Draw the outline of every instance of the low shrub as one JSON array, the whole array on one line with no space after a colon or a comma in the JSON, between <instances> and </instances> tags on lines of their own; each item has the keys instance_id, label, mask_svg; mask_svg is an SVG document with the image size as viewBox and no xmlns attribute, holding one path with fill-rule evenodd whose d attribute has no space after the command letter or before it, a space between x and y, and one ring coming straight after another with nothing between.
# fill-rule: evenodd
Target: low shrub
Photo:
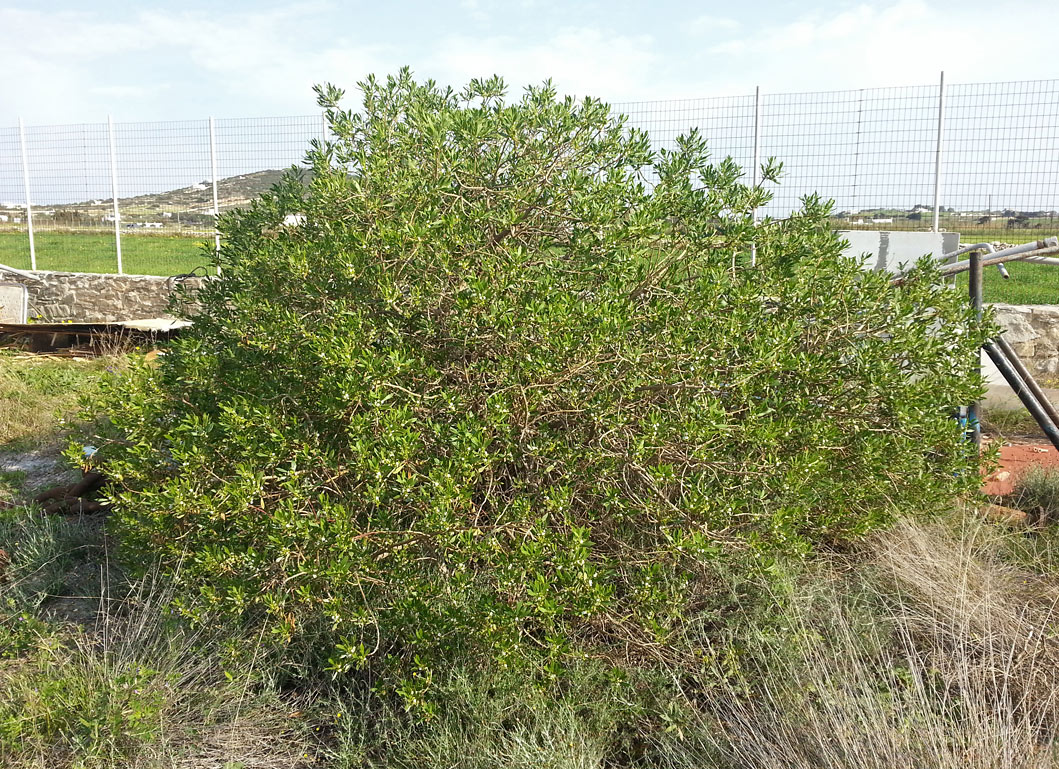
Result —
<instances>
[{"instance_id":1,"label":"low shrub","mask_svg":"<svg viewBox=\"0 0 1059 769\"><path fill-rule=\"evenodd\" d=\"M164 563L211 613L259 623L279 654L272 669L298 676L322 672L380 687L429 714L439 674L457 659L542 672L545 681L586 656L621 666L700 665L705 645L739 617L778 561L850 544L905 509L929 514L978 484L976 461L951 413L983 391L972 364L987 332L926 260L899 286L845 258L827 222L829 207L812 196L787 219L752 220L770 193L747 183L731 159L714 160L695 130L661 152L596 99L561 99L549 83L510 101L500 80L474 81L459 93L401 75L364 82L362 111L343 110L337 88L318 89L333 140L312 147L310 181L291 175L264 198L222 219L221 277L200 290L194 326L169 348L157 369L142 368L108 384L92 409L107 421L94 437L112 478L123 556L131 564ZM763 170L768 184L780 173L771 160Z\"/></svg>"},{"instance_id":2,"label":"low shrub","mask_svg":"<svg viewBox=\"0 0 1059 769\"><path fill-rule=\"evenodd\" d=\"M1014 503L1018 508L1027 512L1034 521L1041 523L1054 523L1059 521L1059 469L1034 465L1029 467L1015 479Z\"/></svg>"}]
</instances>

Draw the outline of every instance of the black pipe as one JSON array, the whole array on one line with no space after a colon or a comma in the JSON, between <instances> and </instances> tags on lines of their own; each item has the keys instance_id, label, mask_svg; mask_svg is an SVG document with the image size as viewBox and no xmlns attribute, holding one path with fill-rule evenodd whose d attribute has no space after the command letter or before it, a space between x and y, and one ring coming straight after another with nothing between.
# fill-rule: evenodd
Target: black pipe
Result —
<instances>
[{"instance_id":1,"label":"black pipe","mask_svg":"<svg viewBox=\"0 0 1059 769\"><path fill-rule=\"evenodd\" d=\"M1002 335L993 340L999 349L1007 358L1013 367L1049 417L1053 425L1059 428L1059 412L1048 398L1039 384L1026 367L1007 340Z\"/></svg>"},{"instance_id":2,"label":"black pipe","mask_svg":"<svg viewBox=\"0 0 1059 769\"><path fill-rule=\"evenodd\" d=\"M984 344L984 349L1020 400L1034 418L1046 436L1054 447L1059 451L1059 429L1053 424L1032 393L1027 387L1004 355L992 342Z\"/></svg>"}]
</instances>

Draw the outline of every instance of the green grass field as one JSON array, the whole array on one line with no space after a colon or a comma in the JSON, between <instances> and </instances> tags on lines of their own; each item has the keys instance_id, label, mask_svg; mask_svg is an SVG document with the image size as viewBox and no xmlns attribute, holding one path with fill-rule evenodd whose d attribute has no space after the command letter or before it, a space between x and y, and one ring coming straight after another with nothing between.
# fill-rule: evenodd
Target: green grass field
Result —
<instances>
[{"instance_id":1,"label":"green grass field","mask_svg":"<svg viewBox=\"0 0 1059 769\"><path fill-rule=\"evenodd\" d=\"M116 254L113 233L78 233L46 231L35 233L37 269L46 270L107 273L116 272ZM123 233L122 242L123 267L126 274L170 275L187 273L198 267L208 267L209 259L202 249L203 240L192 237L149 235L142 234L127 235ZM0 263L20 269L30 269L28 237L24 232L0 232Z\"/></svg>"},{"instance_id":2,"label":"green grass field","mask_svg":"<svg viewBox=\"0 0 1059 769\"><path fill-rule=\"evenodd\" d=\"M1021 262L1013 262L1006 265L1011 279L1005 280L995 266L986 267L984 271L983 298L987 303L992 302L1014 304L1059 304L1059 267ZM967 272L957 277L957 284L966 292L968 284Z\"/></svg>"},{"instance_id":3,"label":"green grass field","mask_svg":"<svg viewBox=\"0 0 1059 769\"><path fill-rule=\"evenodd\" d=\"M124 271L129 274L166 275L181 274L209 265L209 260L202 247L203 241L198 238L141 234L123 235L122 242ZM91 272L116 272L116 258L113 237L110 233L45 232L36 233L37 267L44 270ZM1005 281L995 267L986 267L984 293L985 301L1017 304L1059 304L1059 267L1014 262L1007 265L1011 278ZM28 238L24 232L0 232L0 263L21 269L30 268ZM958 285L966 288L967 278L965 273L958 278Z\"/></svg>"}]
</instances>

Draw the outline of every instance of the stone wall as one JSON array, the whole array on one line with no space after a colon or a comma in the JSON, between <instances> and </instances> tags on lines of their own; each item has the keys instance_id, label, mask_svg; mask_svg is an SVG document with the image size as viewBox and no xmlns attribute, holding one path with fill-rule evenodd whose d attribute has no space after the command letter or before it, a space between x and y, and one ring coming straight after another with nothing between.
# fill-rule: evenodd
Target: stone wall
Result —
<instances>
[{"instance_id":1,"label":"stone wall","mask_svg":"<svg viewBox=\"0 0 1059 769\"><path fill-rule=\"evenodd\" d=\"M41 271L25 274L31 278L0 271L0 281L24 284L28 290L29 318L45 321L118 321L170 317L170 299L177 285L183 283L193 291L202 285L203 278L178 279L165 277Z\"/></svg>"},{"instance_id":2,"label":"stone wall","mask_svg":"<svg viewBox=\"0 0 1059 769\"><path fill-rule=\"evenodd\" d=\"M202 285L204 278L175 279L164 277L40 271L31 274L35 280L0 271L0 281L20 283L27 286L29 295L29 317L45 321L112 321L170 317L170 299L176 287L182 283L192 292ZM993 304L997 321L1005 331L1005 336L1033 373L1047 384L1059 384L1059 305L1017 305Z\"/></svg>"},{"instance_id":3,"label":"stone wall","mask_svg":"<svg viewBox=\"0 0 1059 769\"><path fill-rule=\"evenodd\" d=\"M1019 305L993 304L996 320L1005 331L1004 336L1033 374L1046 384L1056 384L1059 380L1059 305Z\"/></svg>"}]
</instances>

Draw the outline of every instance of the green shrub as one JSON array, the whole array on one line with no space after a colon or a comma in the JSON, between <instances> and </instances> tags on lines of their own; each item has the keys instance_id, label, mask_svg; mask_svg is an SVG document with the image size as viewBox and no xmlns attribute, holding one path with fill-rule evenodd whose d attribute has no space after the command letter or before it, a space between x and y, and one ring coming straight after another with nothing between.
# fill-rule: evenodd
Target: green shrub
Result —
<instances>
[{"instance_id":1,"label":"green shrub","mask_svg":"<svg viewBox=\"0 0 1059 769\"><path fill-rule=\"evenodd\" d=\"M107 386L99 407L110 421L98 441L114 483L125 557L145 564L159 558L217 612L264 622L290 671L354 672L425 707L437 672L455 657L509 666L534 656L554 675L579 655L646 663L697 660L702 644L741 607L717 573L767 574L775 560L846 545L903 509L929 513L977 484L976 462L950 413L983 389L970 364L984 335L965 303L924 261L900 287L840 256L841 244L827 227L828 206L811 196L790 218L753 223L752 210L770 199L764 188L747 186L732 160L711 161L703 137L693 131L662 152L599 101L559 99L549 84L506 102L500 80L474 81L460 93L415 82L406 71L384 82L365 81L361 112L339 109L340 90L319 89L334 141L313 147L311 182L291 176L269 195L222 220L221 278L202 288L194 328L170 347L157 370L143 368ZM303 224L283 225L288 214L304 214Z\"/></svg>"}]
</instances>

